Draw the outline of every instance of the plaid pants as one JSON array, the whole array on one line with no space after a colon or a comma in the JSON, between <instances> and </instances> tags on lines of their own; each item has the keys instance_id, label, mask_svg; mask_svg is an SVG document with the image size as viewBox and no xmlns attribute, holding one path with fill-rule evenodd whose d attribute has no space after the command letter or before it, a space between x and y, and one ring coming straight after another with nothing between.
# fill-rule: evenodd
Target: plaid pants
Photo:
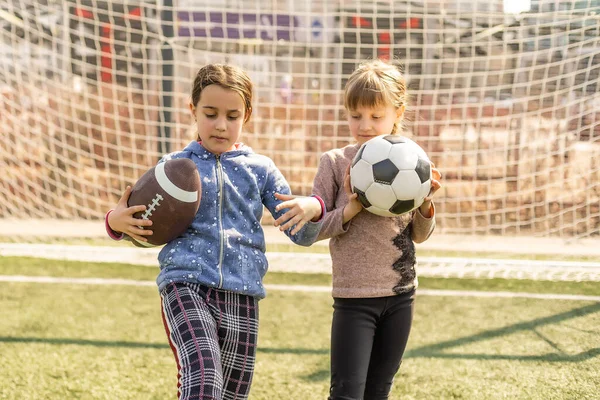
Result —
<instances>
[{"instance_id":1,"label":"plaid pants","mask_svg":"<svg viewBox=\"0 0 600 400\"><path fill-rule=\"evenodd\" d=\"M172 283L161 292L163 321L169 342L177 363L178 373L178 399L225 400L247 400L253 375L255 361L258 327L258 300L253 297L207 287L202 285L183 283Z\"/></svg>"}]
</instances>

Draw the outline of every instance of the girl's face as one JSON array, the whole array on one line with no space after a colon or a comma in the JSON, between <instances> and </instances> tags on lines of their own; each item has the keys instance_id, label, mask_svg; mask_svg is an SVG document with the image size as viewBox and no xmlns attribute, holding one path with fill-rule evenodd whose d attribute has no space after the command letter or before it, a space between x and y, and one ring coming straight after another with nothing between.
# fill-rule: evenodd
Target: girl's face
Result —
<instances>
[{"instance_id":1,"label":"girl's face","mask_svg":"<svg viewBox=\"0 0 600 400\"><path fill-rule=\"evenodd\" d=\"M360 106L356 109L352 110L348 110L348 120L350 131L354 139L361 145L373 137L386 134L391 134L395 124L401 120L404 110L404 106L397 108L391 105L386 106L368 107Z\"/></svg>"},{"instance_id":2,"label":"girl's face","mask_svg":"<svg viewBox=\"0 0 600 400\"><path fill-rule=\"evenodd\" d=\"M218 155L233 148L239 137L244 123L245 113L245 108L243 99L238 93L230 89L227 89L215 84L213 84L204 88L200 94L200 98L197 105L190 104L190 109L196 121L198 136L201 141L203 146L209 151Z\"/></svg>"}]
</instances>

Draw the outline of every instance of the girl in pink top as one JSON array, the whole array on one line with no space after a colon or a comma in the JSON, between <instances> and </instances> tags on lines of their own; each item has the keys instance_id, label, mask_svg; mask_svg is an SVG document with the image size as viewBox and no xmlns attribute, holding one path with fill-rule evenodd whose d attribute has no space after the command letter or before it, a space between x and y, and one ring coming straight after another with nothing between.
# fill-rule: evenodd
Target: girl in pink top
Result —
<instances>
[{"instance_id":1,"label":"girl in pink top","mask_svg":"<svg viewBox=\"0 0 600 400\"><path fill-rule=\"evenodd\" d=\"M323 199L327 211L318 240L330 238L329 244L332 261L334 309L331 338L331 383L329 400L373 399L388 399L394 377L399 368L412 324L414 294L418 284L415 269L416 264L414 243L424 242L435 228L435 209L431 197L440 187L441 174L432 163L432 190L422 205L414 211L395 217L382 217L366 211L350 188L349 167L360 146L375 136L398 133L406 106L406 90L404 77L396 67L380 60L363 63L351 76L346 84L344 101L351 133L356 143L343 148L330 150L322 155L312 191Z\"/></svg>"}]
</instances>

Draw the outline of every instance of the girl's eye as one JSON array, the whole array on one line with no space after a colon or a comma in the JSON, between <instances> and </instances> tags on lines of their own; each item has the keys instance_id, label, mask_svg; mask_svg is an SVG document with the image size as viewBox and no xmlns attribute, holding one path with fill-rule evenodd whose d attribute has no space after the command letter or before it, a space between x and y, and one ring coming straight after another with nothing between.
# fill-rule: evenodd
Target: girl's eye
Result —
<instances>
[{"instance_id":1,"label":"girl's eye","mask_svg":"<svg viewBox=\"0 0 600 400\"><path fill-rule=\"evenodd\" d=\"M374 116L371 118L375 119L379 119L382 117L378 116Z\"/></svg>"},{"instance_id":2,"label":"girl's eye","mask_svg":"<svg viewBox=\"0 0 600 400\"><path fill-rule=\"evenodd\" d=\"M355 119L359 119L361 117L358 115L351 115L351 118Z\"/></svg>"},{"instance_id":3,"label":"girl's eye","mask_svg":"<svg viewBox=\"0 0 600 400\"><path fill-rule=\"evenodd\" d=\"M216 114L205 114L206 117L210 119L215 118L216 116Z\"/></svg>"},{"instance_id":4,"label":"girl's eye","mask_svg":"<svg viewBox=\"0 0 600 400\"><path fill-rule=\"evenodd\" d=\"M240 117L238 116L229 116L228 119L233 121L238 119Z\"/></svg>"}]
</instances>

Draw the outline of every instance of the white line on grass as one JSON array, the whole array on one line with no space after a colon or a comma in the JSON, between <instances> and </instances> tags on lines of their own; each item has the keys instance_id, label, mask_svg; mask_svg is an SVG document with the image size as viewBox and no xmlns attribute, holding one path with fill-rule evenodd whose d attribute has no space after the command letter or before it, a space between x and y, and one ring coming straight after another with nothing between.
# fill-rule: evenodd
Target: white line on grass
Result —
<instances>
[{"instance_id":1,"label":"white line on grass","mask_svg":"<svg viewBox=\"0 0 600 400\"><path fill-rule=\"evenodd\" d=\"M550 300L563 300L586 301L600 302L600 296L561 294L514 292L446 290L424 289L418 289L418 295L431 296L466 297L509 298L524 298ZM64 284L97 285L117 285L140 286L156 286L156 283L152 281L146 281L122 279L96 278L80 278L37 276L5 275L0 275L0 282L35 283ZM287 291L329 293L332 289L328 286L288 285L279 284L269 284L265 285L268 290Z\"/></svg>"},{"instance_id":2,"label":"white line on grass","mask_svg":"<svg viewBox=\"0 0 600 400\"><path fill-rule=\"evenodd\" d=\"M0 281L5 282L32 283L72 284L81 285L116 285L139 286L156 286L156 283L152 281L146 281L123 279L93 278L80 278L60 277L40 276L0 275Z\"/></svg>"},{"instance_id":3,"label":"white line on grass","mask_svg":"<svg viewBox=\"0 0 600 400\"><path fill-rule=\"evenodd\" d=\"M420 257L418 264L419 277L467 278L490 278L544 280L559 281L591 281L600 282L600 262L590 262L546 260L525 260L449 257ZM34 256L40 258L88 262L103 262L122 263L157 267L157 258L160 247L149 248L102 246L87 246L21 243L0 243L0 256ZM270 271L277 272L318 273L331 274L331 256L327 253L308 253L266 252Z\"/></svg>"}]
</instances>

